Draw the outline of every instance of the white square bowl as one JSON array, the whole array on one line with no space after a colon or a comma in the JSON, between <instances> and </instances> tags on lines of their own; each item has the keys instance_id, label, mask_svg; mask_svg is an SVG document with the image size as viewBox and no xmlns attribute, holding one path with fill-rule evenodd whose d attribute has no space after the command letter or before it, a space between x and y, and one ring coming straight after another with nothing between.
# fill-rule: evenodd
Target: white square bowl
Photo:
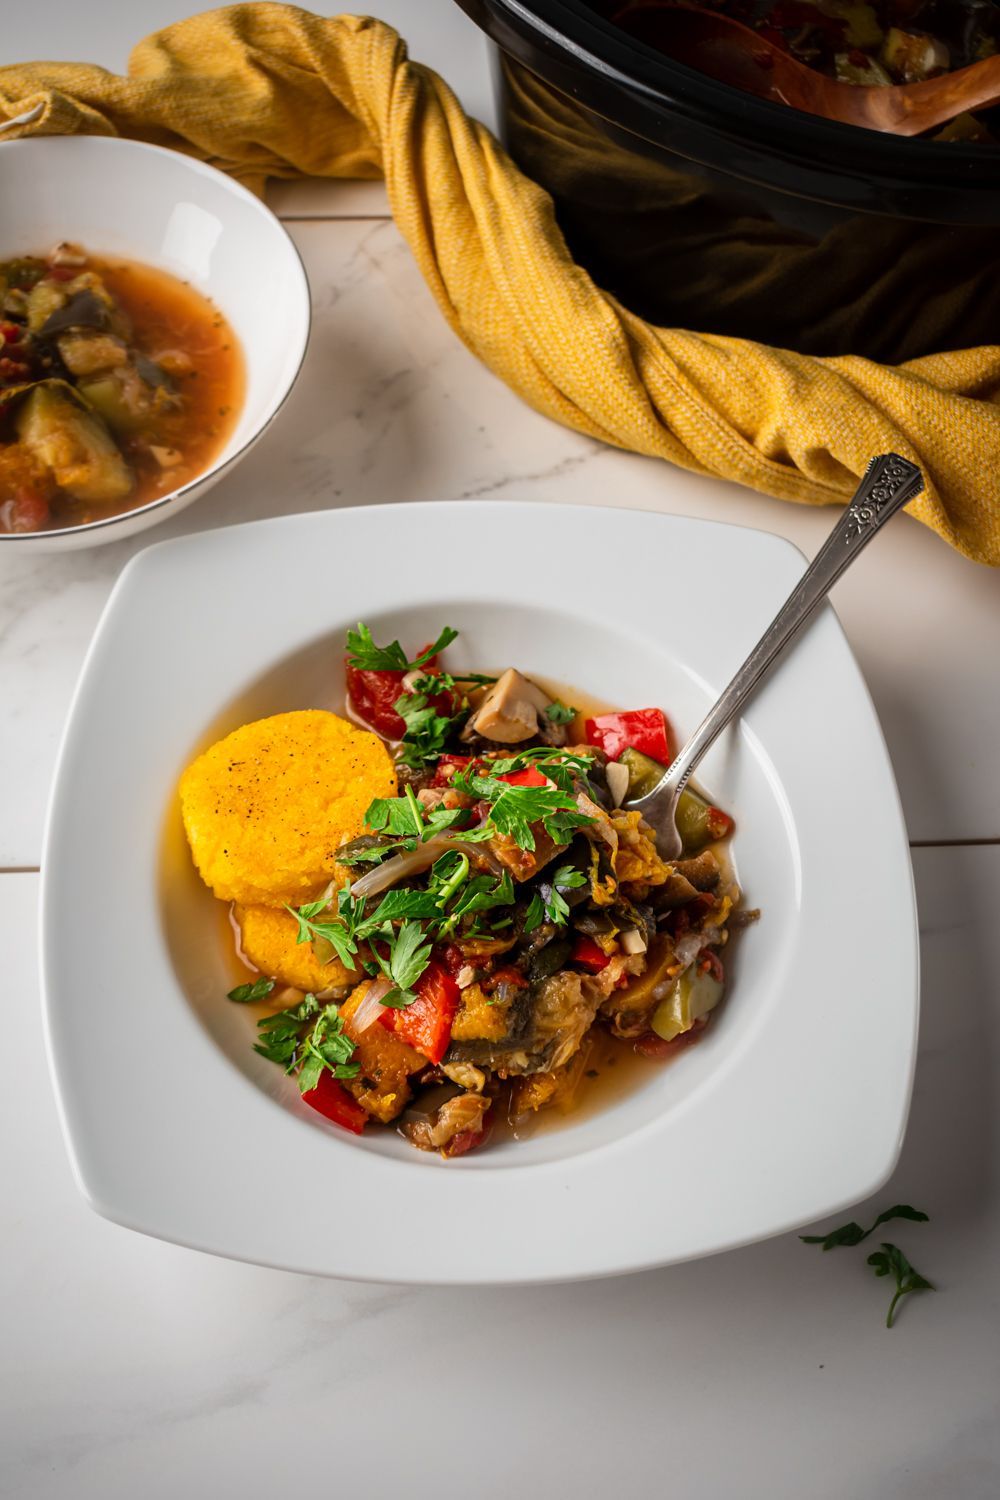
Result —
<instances>
[{"instance_id":1,"label":"white square bowl","mask_svg":"<svg viewBox=\"0 0 1000 1500\"><path fill-rule=\"evenodd\" d=\"M167 542L139 554L122 573L90 649L66 730L50 810L43 869L42 962L47 1034L64 1129L80 1189L98 1213L140 1231L230 1257L316 1273L403 1283L511 1283L607 1275L709 1254L799 1226L870 1195L891 1173L903 1138L915 1056L918 984L916 921L908 846L890 764L869 695L832 610L827 606L702 767L703 780L738 820L733 849L748 900L763 916L741 941L726 1004L703 1039L604 1110L450 1163L416 1152L388 1131L349 1139L299 1102L294 1084L251 1051L251 1018L223 998L230 983L217 903L201 885L186 855L175 789L183 767L202 746L246 720L298 707L341 705L344 630L359 619L410 642L431 638L447 622L463 632L448 656L457 666L514 664L618 704L662 704L681 737L694 726L790 591L804 564L793 546L768 534L680 517L586 507L459 502L350 509L266 521Z\"/></svg>"}]
</instances>

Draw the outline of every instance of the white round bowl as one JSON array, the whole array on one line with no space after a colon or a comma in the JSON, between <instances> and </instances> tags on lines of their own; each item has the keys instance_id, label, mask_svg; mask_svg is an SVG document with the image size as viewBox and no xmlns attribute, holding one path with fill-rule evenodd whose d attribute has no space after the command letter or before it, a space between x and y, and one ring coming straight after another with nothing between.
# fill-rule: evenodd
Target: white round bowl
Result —
<instances>
[{"instance_id":1,"label":"white round bowl","mask_svg":"<svg viewBox=\"0 0 1000 1500\"><path fill-rule=\"evenodd\" d=\"M0 202L16 206L0 227L0 259L46 251L62 238L78 242L94 254L126 257L163 269L189 282L218 306L241 343L245 365L245 397L234 430L211 466L192 481L133 510L84 524L33 533L0 534L0 546L44 552L86 547L123 538L166 520L204 492L247 453L283 405L301 369L309 337L310 307L308 280L295 246L273 213L247 190L210 166L171 150L119 138L76 136L34 138L0 143Z\"/></svg>"}]
</instances>

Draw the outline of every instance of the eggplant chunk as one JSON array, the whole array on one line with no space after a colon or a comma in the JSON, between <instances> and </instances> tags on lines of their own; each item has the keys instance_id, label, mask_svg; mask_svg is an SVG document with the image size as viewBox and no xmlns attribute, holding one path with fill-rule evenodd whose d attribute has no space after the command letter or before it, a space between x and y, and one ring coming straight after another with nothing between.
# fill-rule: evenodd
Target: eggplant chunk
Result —
<instances>
[{"instance_id":1,"label":"eggplant chunk","mask_svg":"<svg viewBox=\"0 0 1000 1500\"><path fill-rule=\"evenodd\" d=\"M74 376L87 376L128 364L128 352L124 342L109 334L81 332L73 332L64 335L58 339L58 349L65 365Z\"/></svg>"},{"instance_id":2,"label":"eggplant chunk","mask_svg":"<svg viewBox=\"0 0 1000 1500\"><path fill-rule=\"evenodd\" d=\"M102 422L93 414L84 410L60 390L43 385L34 389L23 402L17 416L18 436L31 453L51 472L58 487L78 499L98 504L110 504L126 499L134 487L134 476Z\"/></svg>"}]
</instances>

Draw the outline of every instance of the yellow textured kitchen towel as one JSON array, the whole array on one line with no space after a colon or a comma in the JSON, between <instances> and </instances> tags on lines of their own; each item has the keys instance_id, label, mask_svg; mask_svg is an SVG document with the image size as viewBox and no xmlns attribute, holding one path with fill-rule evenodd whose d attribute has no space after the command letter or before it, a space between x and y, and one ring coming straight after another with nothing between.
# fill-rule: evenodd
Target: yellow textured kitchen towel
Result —
<instances>
[{"instance_id":1,"label":"yellow textured kitchen towel","mask_svg":"<svg viewBox=\"0 0 1000 1500\"><path fill-rule=\"evenodd\" d=\"M411 62L397 33L375 19L348 16L326 19L290 6L261 3L210 11L154 34L136 46L124 79L90 64L38 63L0 68L0 114L10 118L39 105L37 120L9 134L96 133L130 136L196 154L261 191L266 176L384 177L394 216L447 320L470 348L535 408L585 434L701 472L728 478L783 499L821 505L847 496L871 454L893 449L922 465L928 489L909 509L968 557L1000 565L1000 345L931 356L889 368L858 357L816 358L727 337L650 326L600 290L565 248L548 195L518 171L487 129L467 117L452 92L431 70Z\"/></svg>"}]
</instances>

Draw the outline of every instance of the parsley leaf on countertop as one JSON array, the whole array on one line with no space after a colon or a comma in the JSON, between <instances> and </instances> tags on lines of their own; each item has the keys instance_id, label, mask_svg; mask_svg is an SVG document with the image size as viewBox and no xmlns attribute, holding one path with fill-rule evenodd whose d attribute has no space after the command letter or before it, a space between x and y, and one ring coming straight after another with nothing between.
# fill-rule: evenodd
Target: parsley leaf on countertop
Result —
<instances>
[{"instance_id":1,"label":"parsley leaf on countertop","mask_svg":"<svg viewBox=\"0 0 1000 1500\"><path fill-rule=\"evenodd\" d=\"M867 1257L867 1264L873 1267L876 1276L880 1277L892 1275L895 1279L895 1291L888 1308L885 1327L892 1328L897 1305L904 1296L920 1290L935 1290L934 1285L914 1269L900 1249L891 1243L883 1242L880 1250L874 1252Z\"/></svg>"},{"instance_id":2,"label":"parsley leaf on countertop","mask_svg":"<svg viewBox=\"0 0 1000 1500\"><path fill-rule=\"evenodd\" d=\"M882 1212L868 1229L864 1229L854 1220L824 1235L799 1235L800 1240L805 1243L821 1245L824 1251L843 1246L851 1247L860 1243L874 1232L881 1225L894 1219L904 1219L916 1222L927 1222L929 1216L905 1204L898 1204Z\"/></svg>"}]
</instances>

